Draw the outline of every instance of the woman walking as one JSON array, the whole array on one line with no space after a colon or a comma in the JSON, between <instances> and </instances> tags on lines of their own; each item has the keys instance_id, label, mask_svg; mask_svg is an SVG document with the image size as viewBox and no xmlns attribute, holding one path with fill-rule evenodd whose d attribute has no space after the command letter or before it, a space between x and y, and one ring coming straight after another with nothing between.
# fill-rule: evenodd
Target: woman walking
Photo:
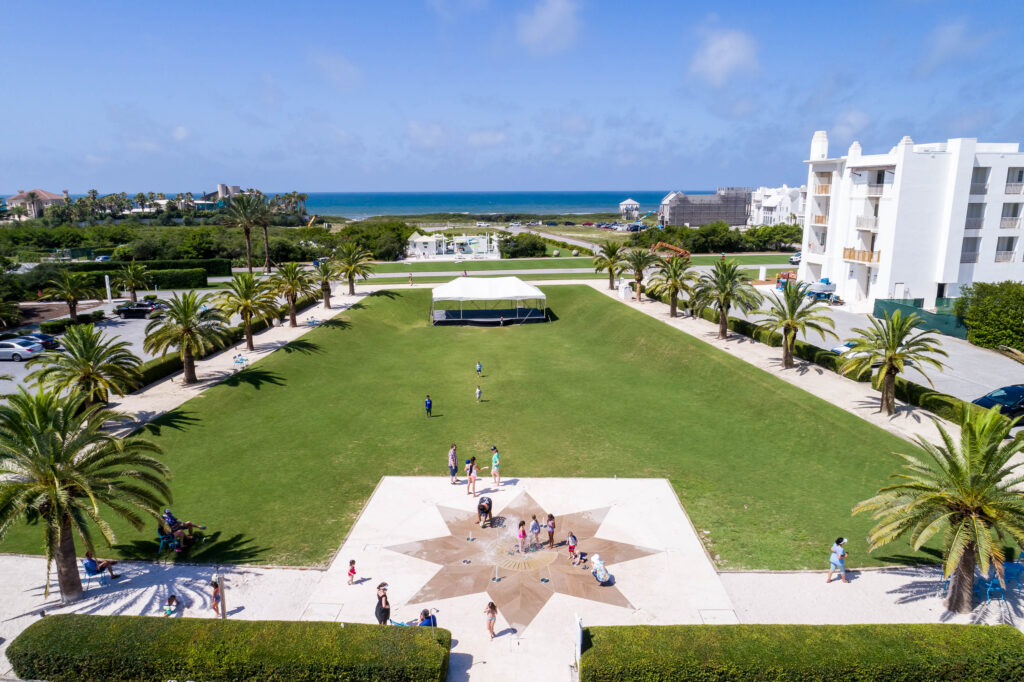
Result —
<instances>
[{"instance_id":1,"label":"woman walking","mask_svg":"<svg viewBox=\"0 0 1024 682\"><path fill-rule=\"evenodd\" d=\"M448 455L448 463L450 475L450 481L452 485L458 484L457 473L457 451L456 444L452 442Z\"/></svg>"},{"instance_id":2,"label":"woman walking","mask_svg":"<svg viewBox=\"0 0 1024 682\"><path fill-rule=\"evenodd\" d=\"M547 520L548 548L553 550L554 546L555 520L553 515L549 513L547 516Z\"/></svg>"},{"instance_id":3,"label":"woman walking","mask_svg":"<svg viewBox=\"0 0 1024 682\"><path fill-rule=\"evenodd\" d=\"M477 495L475 487L478 472L475 456L466 461L467 485L467 495L472 494L475 498Z\"/></svg>"},{"instance_id":4,"label":"woman walking","mask_svg":"<svg viewBox=\"0 0 1024 682\"><path fill-rule=\"evenodd\" d=\"M494 630L494 626L496 618L497 610L495 603L493 601L488 603L484 610L486 622L486 626L490 636L490 639L493 640L495 636Z\"/></svg>"},{"instance_id":5,"label":"woman walking","mask_svg":"<svg viewBox=\"0 0 1024 682\"><path fill-rule=\"evenodd\" d=\"M845 550L846 538L838 537L830 550L830 567L826 582L827 584L831 582L833 572L837 572L844 583L851 582L846 578L845 559L849 553Z\"/></svg>"},{"instance_id":6,"label":"woman walking","mask_svg":"<svg viewBox=\"0 0 1024 682\"><path fill-rule=\"evenodd\" d=\"M377 588L377 601L375 609L375 613L378 624L384 625L388 623L390 619L390 604L387 597L388 584L382 581Z\"/></svg>"}]
</instances>

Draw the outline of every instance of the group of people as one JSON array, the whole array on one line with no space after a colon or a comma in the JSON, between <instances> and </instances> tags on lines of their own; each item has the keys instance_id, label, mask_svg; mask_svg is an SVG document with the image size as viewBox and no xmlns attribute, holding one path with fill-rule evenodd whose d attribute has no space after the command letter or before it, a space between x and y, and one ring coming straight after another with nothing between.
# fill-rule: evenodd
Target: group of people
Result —
<instances>
[{"instance_id":1,"label":"group of people","mask_svg":"<svg viewBox=\"0 0 1024 682\"><path fill-rule=\"evenodd\" d=\"M529 535L531 539L530 547L531 551L538 549L544 544L540 541L541 526L535 513L529 527ZM556 526L554 516L549 513L546 518L545 527L548 538L547 545L548 549L554 549L554 535ZM527 525L525 520L520 520L518 528L519 551L522 553L526 552ZM574 553L576 542L571 530L567 542L571 547L570 552Z\"/></svg>"},{"instance_id":2,"label":"group of people","mask_svg":"<svg viewBox=\"0 0 1024 682\"><path fill-rule=\"evenodd\" d=\"M195 541L194 534L196 529L201 530L205 530L206 526L193 523L189 521L183 521L176 518L168 507L162 515L159 530L161 536L168 535L175 540L174 547L174 551L181 552L185 548L191 545Z\"/></svg>"},{"instance_id":3,"label":"group of people","mask_svg":"<svg viewBox=\"0 0 1024 682\"><path fill-rule=\"evenodd\" d=\"M467 484L466 494L477 497L476 484L481 469L477 463L477 458L473 456L465 461L464 471L466 476ZM451 485L456 485L460 483L458 477L458 462L457 445L452 442L448 454L448 467ZM496 446L491 446L491 467L483 467L483 470L491 469L492 482L500 488L501 482L500 453Z\"/></svg>"},{"instance_id":4,"label":"group of people","mask_svg":"<svg viewBox=\"0 0 1024 682\"><path fill-rule=\"evenodd\" d=\"M377 586L377 597L375 609L375 614L378 624L385 625L393 623L399 625L404 625L408 623L397 623L391 620L391 607L388 597L389 583L383 582ZM486 627L492 641L495 636L494 628L497 612L497 608L493 601L487 603L484 611ZM429 627L437 627L438 624L436 614L432 613L430 609L422 609L415 625Z\"/></svg>"}]
</instances>

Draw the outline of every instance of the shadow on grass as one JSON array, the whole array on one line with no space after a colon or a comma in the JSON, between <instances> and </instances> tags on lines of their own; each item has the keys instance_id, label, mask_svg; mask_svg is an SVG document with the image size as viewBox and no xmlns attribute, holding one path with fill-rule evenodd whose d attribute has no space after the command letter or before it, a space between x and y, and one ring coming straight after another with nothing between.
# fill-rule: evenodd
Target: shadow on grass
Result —
<instances>
[{"instance_id":1,"label":"shadow on grass","mask_svg":"<svg viewBox=\"0 0 1024 682\"><path fill-rule=\"evenodd\" d=\"M908 566L914 566L933 565L942 561L942 552L938 549L927 547L922 547L917 555L897 554L886 556L878 556L874 557L879 561L890 564L894 564Z\"/></svg>"},{"instance_id":2,"label":"shadow on grass","mask_svg":"<svg viewBox=\"0 0 1024 682\"><path fill-rule=\"evenodd\" d=\"M394 299L402 297L402 294L392 290L386 289L369 293L367 297L369 298L378 297L382 297L390 299Z\"/></svg>"},{"instance_id":3,"label":"shadow on grass","mask_svg":"<svg viewBox=\"0 0 1024 682\"><path fill-rule=\"evenodd\" d=\"M550 322L555 322L559 320L558 316L553 309L549 307L546 310L547 320Z\"/></svg>"},{"instance_id":4,"label":"shadow on grass","mask_svg":"<svg viewBox=\"0 0 1024 682\"><path fill-rule=\"evenodd\" d=\"M302 339L296 339L284 345L282 349L286 354L299 353L309 355L323 352L321 346L315 343ZM317 326L326 326L325 322Z\"/></svg>"},{"instance_id":5,"label":"shadow on grass","mask_svg":"<svg viewBox=\"0 0 1024 682\"><path fill-rule=\"evenodd\" d=\"M320 328L335 329L342 329L342 330L351 328L351 323L346 320L338 318L334 318L323 321L319 326Z\"/></svg>"},{"instance_id":6,"label":"shadow on grass","mask_svg":"<svg viewBox=\"0 0 1024 682\"><path fill-rule=\"evenodd\" d=\"M184 411L180 408L176 408L143 425L142 429L148 433L154 435L160 435L163 428L168 428L176 430L184 430L185 427L198 423L199 419L193 416L192 413ZM144 414L140 413L140 419L144 419Z\"/></svg>"},{"instance_id":7,"label":"shadow on grass","mask_svg":"<svg viewBox=\"0 0 1024 682\"><path fill-rule=\"evenodd\" d=\"M285 383L281 375L262 369L253 367L249 367L230 376L222 381L222 384L234 387L244 384L250 385L258 390L265 384L280 386Z\"/></svg>"},{"instance_id":8,"label":"shadow on grass","mask_svg":"<svg viewBox=\"0 0 1024 682\"><path fill-rule=\"evenodd\" d=\"M166 551L158 557L159 542L155 540L135 540L129 543L118 544L113 546L126 560L154 561L160 558L170 561L183 561L197 563L246 563L258 558L266 552L267 548L256 545L254 539L239 533L223 539L220 531L206 535L206 542L201 542L197 533L195 544L180 552ZM153 535L157 534L154 528Z\"/></svg>"}]
</instances>

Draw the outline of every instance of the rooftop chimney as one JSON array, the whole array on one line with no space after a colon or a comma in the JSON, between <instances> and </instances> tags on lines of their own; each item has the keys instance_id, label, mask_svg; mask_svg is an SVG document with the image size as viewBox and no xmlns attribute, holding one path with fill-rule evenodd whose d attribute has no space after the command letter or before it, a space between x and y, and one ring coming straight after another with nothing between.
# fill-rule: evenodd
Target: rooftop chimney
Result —
<instances>
[{"instance_id":1,"label":"rooftop chimney","mask_svg":"<svg viewBox=\"0 0 1024 682\"><path fill-rule=\"evenodd\" d=\"M823 130L815 131L812 138L810 154L810 160L824 159L828 157L828 141L827 132Z\"/></svg>"}]
</instances>

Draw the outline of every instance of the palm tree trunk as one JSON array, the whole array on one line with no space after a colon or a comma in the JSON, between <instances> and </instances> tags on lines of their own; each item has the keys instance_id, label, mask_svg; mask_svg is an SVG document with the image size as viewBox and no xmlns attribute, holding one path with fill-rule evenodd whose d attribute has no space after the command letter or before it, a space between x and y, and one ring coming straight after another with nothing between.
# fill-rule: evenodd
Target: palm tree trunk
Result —
<instances>
[{"instance_id":1,"label":"palm tree trunk","mask_svg":"<svg viewBox=\"0 0 1024 682\"><path fill-rule=\"evenodd\" d=\"M349 296L355 296L354 281L354 275L349 275L348 278Z\"/></svg>"},{"instance_id":2,"label":"palm tree trunk","mask_svg":"<svg viewBox=\"0 0 1024 682\"><path fill-rule=\"evenodd\" d=\"M81 598L83 590L78 568L75 548L73 531L70 516L66 516L61 520L60 531L60 539L56 551L55 561L58 581L61 593L61 601L66 604L76 601Z\"/></svg>"},{"instance_id":3,"label":"palm tree trunk","mask_svg":"<svg viewBox=\"0 0 1024 682\"><path fill-rule=\"evenodd\" d=\"M289 317L290 315L289 326L292 327L297 327L296 312L296 299L294 295L290 295L287 297L289 308Z\"/></svg>"},{"instance_id":4,"label":"palm tree trunk","mask_svg":"<svg viewBox=\"0 0 1024 682\"><path fill-rule=\"evenodd\" d=\"M251 326L251 315L243 317L244 333L246 341L247 351L254 352L254 341Z\"/></svg>"},{"instance_id":5,"label":"palm tree trunk","mask_svg":"<svg viewBox=\"0 0 1024 682\"><path fill-rule=\"evenodd\" d=\"M792 369L795 365L793 357L793 346L795 339L795 334L794 330L786 329L784 330L783 347L783 365L785 369Z\"/></svg>"},{"instance_id":6,"label":"palm tree trunk","mask_svg":"<svg viewBox=\"0 0 1024 682\"><path fill-rule=\"evenodd\" d=\"M719 312L719 328L718 339L726 339L728 334L728 317L726 308L722 308Z\"/></svg>"},{"instance_id":7,"label":"palm tree trunk","mask_svg":"<svg viewBox=\"0 0 1024 682\"><path fill-rule=\"evenodd\" d=\"M130 295L130 300L133 304L137 302L137 294L135 289L130 287L129 291Z\"/></svg>"},{"instance_id":8,"label":"palm tree trunk","mask_svg":"<svg viewBox=\"0 0 1024 682\"><path fill-rule=\"evenodd\" d=\"M641 295L642 297L642 277L635 279L636 299L638 303L642 303Z\"/></svg>"},{"instance_id":9,"label":"palm tree trunk","mask_svg":"<svg viewBox=\"0 0 1024 682\"><path fill-rule=\"evenodd\" d=\"M183 383L188 384L197 383L197 377L196 373L195 360L191 350L186 348L182 350L182 356L184 375Z\"/></svg>"},{"instance_id":10,"label":"palm tree trunk","mask_svg":"<svg viewBox=\"0 0 1024 682\"><path fill-rule=\"evenodd\" d=\"M251 240L250 229L247 227L243 229L246 252L247 265L249 274L252 274L252 265L251 244Z\"/></svg>"},{"instance_id":11,"label":"palm tree trunk","mask_svg":"<svg viewBox=\"0 0 1024 682\"><path fill-rule=\"evenodd\" d=\"M268 228L265 224L262 229L263 229L264 240L265 250L265 259L264 268L267 275L271 274L271 267L269 253L269 245Z\"/></svg>"},{"instance_id":12,"label":"palm tree trunk","mask_svg":"<svg viewBox=\"0 0 1024 682\"><path fill-rule=\"evenodd\" d=\"M973 595L974 577L976 557L974 544L970 543L965 549L962 557L959 563L952 573L945 606L954 613L970 613L973 606Z\"/></svg>"},{"instance_id":13,"label":"palm tree trunk","mask_svg":"<svg viewBox=\"0 0 1024 682\"><path fill-rule=\"evenodd\" d=\"M670 307L670 317L673 318L677 317L677 296L676 292L670 292L670 299L669 303Z\"/></svg>"},{"instance_id":14,"label":"palm tree trunk","mask_svg":"<svg viewBox=\"0 0 1024 682\"><path fill-rule=\"evenodd\" d=\"M78 301L74 300L68 300L67 303L69 314L69 318L74 322L77 318L77 307Z\"/></svg>"},{"instance_id":15,"label":"palm tree trunk","mask_svg":"<svg viewBox=\"0 0 1024 682\"><path fill-rule=\"evenodd\" d=\"M331 294L331 290L329 282L325 282L322 284L322 288L323 304L325 309L331 309L330 298Z\"/></svg>"},{"instance_id":16,"label":"palm tree trunk","mask_svg":"<svg viewBox=\"0 0 1024 682\"><path fill-rule=\"evenodd\" d=\"M880 412L884 412L888 415L894 414L895 410L895 384L896 372L891 368L885 370L882 381L882 390Z\"/></svg>"},{"instance_id":17,"label":"palm tree trunk","mask_svg":"<svg viewBox=\"0 0 1024 682\"><path fill-rule=\"evenodd\" d=\"M609 268L609 290L614 290L614 270L613 268Z\"/></svg>"}]
</instances>

